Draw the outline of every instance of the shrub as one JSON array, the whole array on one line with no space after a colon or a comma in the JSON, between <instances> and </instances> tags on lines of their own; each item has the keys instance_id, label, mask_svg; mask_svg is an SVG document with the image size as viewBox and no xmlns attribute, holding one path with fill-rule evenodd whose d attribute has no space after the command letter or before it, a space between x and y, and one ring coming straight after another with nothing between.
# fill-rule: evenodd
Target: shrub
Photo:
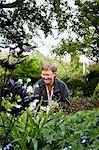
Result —
<instances>
[{"instance_id":1,"label":"shrub","mask_svg":"<svg viewBox=\"0 0 99 150\"><path fill-rule=\"evenodd\" d=\"M61 150L62 149L70 149L75 150L80 149L84 150L85 149L95 149L99 148L98 141L99 136L98 133L99 128L98 125L98 119L97 117L99 116L98 113L99 112L98 110L95 110L91 111L83 111L77 112L77 113L73 115L67 116L60 115L57 113L52 120L45 124L42 130L42 134L46 142L46 145L49 145L50 149L56 150L57 149Z\"/></svg>"},{"instance_id":2,"label":"shrub","mask_svg":"<svg viewBox=\"0 0 99 150\"><path fill-rule=\"evenodd\" d=\"M99 76L99 70L91 70L89 74L86 75L87 82L88 80L89 82L93 80L94 78L98 78Z\"/></svg>"},{"instance_id":3,"label":"shrub","mask_svg":"<svg viewBox=\"0 0 99 150\"><path fill-rule=\"evenodd\" d=\"M91 81L95 78L99 78L99 64L95 65L93 65L89 67L89 72L86 76L86 81Z\"/></svg>"},{"instance_id":4,"label":"shrub","mask_svg":"<svg viewBox=\"0 0 99 150\"><path fill-rule=\"evenodd\" d=\"M66 83L71 92L72 97L73 96L76 96L77 95L77 91L82 91L83 88L85 84L82 80L78 79L69 79Z\"/></svg>"},{"instance_id":5,"label":"shrub","mask_svg":"<svg viewBox=\"0 0 99 150\"><path fill-rule=\"evenodd\" d=\"M93 65L89 68L89 72L85 77L85 84L86 82L84 89L83 89L85 96L92 96L95 89L99 81L99 64L95 65Z\"/></svg>"},{"instance_id":6,"label":"shrub","mask_svg":"<svg viewBox=\"0 0 99 150\"><path fill-rule=\"evenodd\" d=\"M26 58L24 62L19 65L18 66L12 75L15 80L19 79L20 78L24 80L28 79L26 78L31 78L32 79L32 83L34 83L40 78L41 70L42 61L37 57L32 57L34 58L29 57L27 58Z\"/></svg>"},{"instance_id":7,"label":"shrub","mask_svg":"<svg viewBox=\"0 0 99 150\"><path fill-rule=\"evenodd\" d=\"M0 88L3 84L4 80L4 70L0 65Z\"/></svg>"},{"instance_id":8,"label":"shrub","mask_svg":"<svg viewBox=\"0 0 99 150\"><path fill-rule=\"evenodd\" d=\"M98 83L93 93L92 99L95 101L99 102L99 83Z\"/></svg>"},{"instance_id":9,"label":"shrub","mask_svg":"<svg viewBox=\"0 0 99 150\"><path fill-rule=\"evenodd\" d=\"M42 108L38 113L34 111L33 112L29 110L29 109L20 116L16 117L14 121L14 118L10 115L8 118L7 115L2 115L4 123L6 123L6 128L8 124L10 128L11 129L9 135L10 136L6 135L9 139L9 143L13 148L15 150L19 149L20 150L30 150L28 149L37 150L47 150L45 149L51 150L49 149L57 150L70 149L75 150L80 149L84 150L85 149L97 149L99 148L98 141L99 136L98 133L99 128L98 123L99 123L98 119L99 115L99 110L85 111L81 111L67 116L62 113L61 111L54 113L50 112L52 111L47 111L47 108ZM0 137L3 137L4 133L1 126L0 127ZM13 125L12 129L11 127L12 123ZM0 123L2 124L2 119ZM1 142L0 140L0 144L2 144ZM12 122L9 121L12 120Z\"/></svg>"},{"instance_id":10,"label":"shrub","mask_svg":"<svg viewBox=\"0 0 99 150\"><path fill-rule=\"evenodd\" d=\"M82 148L82 150L87 149L98 149L99 147L98 142L99 134L98 136L99 126L98 127L99 122L98 118L99 116L99 110L87 111L82 111L66 116L56 103L49 108L49 107L41 107L42 99L41 102L36 108L36 105L38 101L33 101L33 96L32 98L33 91L31 92L28 91L28 83L32 80L28 79L27 80L27 87L24 85L22 80L17 80L19 81L15 82L11 79L10 79L5 89L3 90L4 96L0 97L0 147L3 149L11 149L18 150L16 149L23 150L41 150L51 149L55 150L57 149L59 150L68 149L66 148L76 150ZM57 112L56 110L57 107Z\"/></svg>"},{"instance_id":11,"label":"shrub","mask_svg":"<svg viewBox=\"0 0 99 150\"><path fill-rule=\"evenodd\" d=\"M85 96L92 96L94 91L96 87L98 82L99 82L99 77L93 79L90 81L86 81L85 83L85 87L84 85L83 91Z\"/></svg>"}]
</instances>

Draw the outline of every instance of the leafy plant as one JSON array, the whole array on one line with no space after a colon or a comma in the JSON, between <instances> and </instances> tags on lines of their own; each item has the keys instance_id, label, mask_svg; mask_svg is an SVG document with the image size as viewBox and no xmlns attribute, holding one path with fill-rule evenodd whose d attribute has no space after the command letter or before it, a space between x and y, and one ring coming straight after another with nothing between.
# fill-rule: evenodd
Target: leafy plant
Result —
<instances>
[{"instance_id":1,"label":"leafy plant","mask_svg":"<svg viewBox=\"0 0 99 150\"><path fill-rule=\"evenodd\" d=\"M93 93L92 98L94 101L99 102L99 83L98 83Z\"/></svg>"},{"instance_id":2,"label":"leafy plant","mask_svg":"<svg viewBox=\"0 0 99 150\"><path fill-rule=\"evenodd\" d=\"M8 131L7 127L9 127L10 131L7 137L7 142L5 146L7 147L8 145L15 149L15 150L20 149L27 150L31 149L36 150L41 150L51 149L55 150L60 149L58 150L67 149L71 149L75 150L81 148L82 150L87 149L91 149L89 148L95 149L99 148L98 143L98 137L99 139L98 133L99 129L98 125L99 121L98 120L99 114L99 110L97 109L90 111L80 111L74 114L68 115L69 116L64 115L62 111L60 109L58 112L54 111L53 107L52 106L49 110L49 107L42 107L40 103L38 107L34 107L36 106L35 103L37 102L33 102L33 104L32 102L26 111L25 111L20 115L13 118L14 117L10 114L6 113L1 113L2 119L0 123L2 125L3 122L6 125L4 131L2 127L1 125L0 128L0 135L1 137L5 137L5 132L7 136L7 134L5 131ZM1 145L3 144L3 138L1 138L2 140Z\"/></svg>"},{"instance_id":3,"label":"leafy plant","mask_svg":"<svg viewBox=\"0 0 99 150\"><path fill-rule=\"evenodd\" d=\"M21 79L15 82L14 80L10 79L7 83L6 88L2 88L1 90L0 105L0 113L1 119L0 123L1 135L0 133L1 139L1 145L3 142L3 146L4 148L6 144L7 145L10 142L9 137L9 133L10 133L13 126L17 118L17 116L21 115L21 113L26 109L24 108L28 107L30 102L34 100L33 99L37 98L38 97L33 98L33 96L31 97L32 92L30 91L29 91L28 87L28 83L30 80L28 79L26 84L24 85L22 80Z\"/></svg>"},{"instance_id":4,"label":"leafy plant","mask_svg":"<svg viewBox=\"0 0 99 150\"><path fill-rule=\"evenodd\" d=\"M39 57L38 56L39 52L35 57L34 52L33 54L30 58L30 56L25 58L24 62L23 62L17 66L17 67L14 71L12 75L12 77L16 80L20 78L24 80L24 82L27 78L31 78L33 83L31 84L34 84L40 77L41 71L41 67L42 63L43 63L41 58Z\"/></svg>"},{"instance_id":5,"label":"leafy plant","mask_svg":"<svg viewBox=\"0 0 99 150\"><path fill-rule=\"evenodd\" d=\"M84 150L85 148L88 149L92 148L96 149L99 148L98 143L97 145L98 139L98 133L99 127L97 126L98 122L98 120L99 114L98 116L99 110L94 110L92 111L81 111L73 115L65 116L58 113L54 116L54 119L45 124L43 129L42 132L42 133L47 144L50 145L51 148L55 150L58 149L65 149L65 148L70 149L77 150L75 149L80 149ZM95 113L96 111L96 115Z\"/></svg>"}]
</instances>

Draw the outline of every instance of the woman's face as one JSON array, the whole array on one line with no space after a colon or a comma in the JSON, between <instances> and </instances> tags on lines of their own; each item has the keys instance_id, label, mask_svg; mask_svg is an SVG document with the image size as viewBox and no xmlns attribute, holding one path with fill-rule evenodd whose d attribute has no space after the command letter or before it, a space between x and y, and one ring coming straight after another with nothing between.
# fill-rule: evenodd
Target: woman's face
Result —
<instances>
[{"instance_id":1,"label":"woman's face","mask_svg":"<svg viewBox=\"0 0 99 150\"><path fill-rule=\"evenodd\" d=\"M55 75L56 74L51 71L53 70L48 69L50 70L42 70L41 76L46 85L52 85L54 81Z\"/></svg>"}]
</instances>

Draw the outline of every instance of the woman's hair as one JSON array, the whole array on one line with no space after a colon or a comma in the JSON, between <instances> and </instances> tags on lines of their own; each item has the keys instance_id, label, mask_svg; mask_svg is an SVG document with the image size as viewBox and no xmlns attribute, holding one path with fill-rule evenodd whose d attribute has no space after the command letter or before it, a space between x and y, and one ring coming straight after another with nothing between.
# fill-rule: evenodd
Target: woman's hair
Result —
<instances>
[{"instance_id":1,"label":"woman's hair","mask_svg":"<svg viewBox=\"0 0 99 150\"><path fill-rule=\"evenodd\" d=\"M57 71L57 66L55 64L49 63L44 64L42 66L42 70L50 70L54 73L58 72Z\"/></svg>"}]
</instances>

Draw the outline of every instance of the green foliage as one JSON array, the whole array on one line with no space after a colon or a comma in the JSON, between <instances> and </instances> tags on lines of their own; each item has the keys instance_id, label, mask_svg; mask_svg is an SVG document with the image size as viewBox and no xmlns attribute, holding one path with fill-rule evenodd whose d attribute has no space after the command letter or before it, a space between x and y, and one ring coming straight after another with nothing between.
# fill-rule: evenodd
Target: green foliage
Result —
<instances>
[{"instance_id":1,"label":"green foliage","mask_svg":"<svg viewBox=\"0 0 99 150\"><path fill-rule=\"evenodd\" d=\"M29 52L38 46L34 46L38 44L38 40L36 44L33 43L34 38L38 36L41 38L39 32L41 29L44 34L46 37L49 33L52 34L52 32L53 28L57 29L61 31L67 28L67 24L66 23L70 16L71 18L71 13L67 11L70 9L70 8L67 3L59 0L54 0L50 1L48 0L44 0L44 3L34 0L27 0L29 1L23 0L16 0L12 2L6 0L2 0L1 2L0 0L0 9L1 7L0 16L0 48L2 49L6 49L6 47L9 51L8 57L6 61L4 59L3 63L0 59L0 65L2 65L8 72L8 70L13 71L16 67L16 65L21 64L20 59L24 58L23 52ZM27 78L27 76L34 78L36 75L35 79L40 77L39 66L40 61L38 59L38 62L35 62L32 64L30 61L30 67L34 67L32 65L37 68L37 70L33 72L32 69L29 73L29 70L26 66L27 70L22 68L24 68L24 67L20 65L19 66L18 70L16 72L16 76L14 73L14 78ZM15 63L14 59L13 60L10 65L9 57L12 55L12 59L13 57L17 60ZM4 77L4 87L10 75L6 76L8 77ZM53 21L54 19L57 23L57 27L53 25ZM25 63L23 63L24 65L25 67ZM18 72L20 72L19 76ZM24 75L26 72L26 76ZM36 63L37 63L37 67L36 64ZM33 73L34 75L31 74Z\"/></svg>"},{"instance_id":2,"label":"green foliage","mask_svg":"<svg viewBox=\"0 0 99 150\"><path fill-rule=\"evenodd\" d=\"M33 81L34 82L39 79L41 74L41 70L42 60L38 57L34 55L35 56L27 57L24 61L24 62L19 65L18 66L14 71L12 75L13 78L15 79L19 79L20 78L26 80L27 78L31 78Z\"/></svg>"},{"instance_id":3,"label":"green foliage","mask_svg":"<svg viewBox=\"0 0 99 150\"><path fill-rule=\"evenodd\" d=\"M97 125L98 123L98 118L97 120L98 114L98 110L96 111L85 111L79 112L73 115L69 116L62 116L58 114L55 115L54 119L44 125L44 128L42 132L47 142L47 143L51 145L51 148L56 150L57 148L60 149L65 148L65 147L69 149L71 146L71 149L76 150L76 149L80 149L84 150L86 146L86 149L93 148L97 149L97 145L99 148L97 141L98 143L98 131L99 129ZM83 136L87 136L87 140L84 141L86 141L83 145L83 141L82 143L81 138ZM96 112L96 114L93 113ZM93 116L96 115L96 117Z\"/></svg>"},{"instance_id":4,"label":"green foliage","mask_svg":"<svg viewBox=\"0 0 99 150\"><path fill-rule=\"evenodd\" d=\"M42 99L36 108L36 106L38 102L38 100L36 100L30 103L30 107L26 102L28 108L24 111L25 109L18 113L16 108L20 108L20 105L18 105L17 101L19 101L21 97L21 96L16 94L15 97L14 101L11 100L13 100L14 92L10 93L8 92L6 97L2 97L1 100L1 105L0 110L1 108L0 117L0 147L2 148L7 144L9 143L15 150L19 149L20 150L44 150L49 149L57 150L57 149L61 150L65 148L76 150L77 149L82 148L82 150L91 148L93 149L97 149L99 147L98 143L98 139L99 135L98 136L99 129L98 125L99 109L97 109L90 111L81 111L77 113L73 114L69 114L68 116L65 115L62 110L56 102L51 106L43 107L41 106L42 102ZM26 85L27 85L26 89L28 88L28 84L30 81L30 79L27 79L27 81ZM29 97L30 95L30 98L33 93L30 92ZM22 79L17 82L22 82ZM18 85L15 84L17 89ZM23 104L26 104L24 103L24 98L23 100ZM12 109L13 107L15 105L14 109ZM12 111L14 113L11 113L11 109Z\"/></svg>"},{"instance_id":5,"label":"green foliage","mask_svg":"<svg viewBox=\"0 0 99 150\"><path fill-rule=\"evenodd\" d=\"M75 69L75 63L73 67L73 65L70 67L69 68L67 72L67 76L64 76L62 79L67 85L70 90L71 94L71 96L75 96L79 95L76 93L79 93L81 91L83 92L83 96L87 96L85 97L90 96L88 97L92 96L95 89L99 81L99 67L98 63L97 65L92 65L91 67L87 68L88 72L86 75L87 76L83 76L79 68L77 69L79 70L74 70L73 72L74 67Z\"/></svg>"},{"instance_id":6,"label":"green foliage","mask_svg":"<svg viewBox=\"0 0 99 150\"><path fill-rule=\"evenodd\" d=\"M88 81L84 83L86 83L83 89L85 97L86 96L92 96L95 89L99 80L99 78L94 78L94 79L88 82Z\"/></svg>"},{"instance_id":7,"label":"green foliage","mask_svg":"<svg viewBox=\"0 0 99 150\"><path fill-rule=\"evenodd\" d=\"M85 82L86 84L83 90L85 95L88 96L92 96L95 89L99 81L99 65L97 64L98 65L94 65L89 68L89 72L85 77Z\"/></svg>"},{"instance_id":8,"label":"green foliage","mask_svg":"<svg viewBox=\"0 0 99 150\"><path fill-rule=\"evenodd\" d=\"M37 150L41 148L45 145L45 142L42 135L41 131L45 123L51 119L51 114L53 113L54 109L50 110L50 108L49 107L45 107L41 106L42 100L41 101L36 108L36 104L38 100L34 100L30 105L27 110L21 113L18 114L20 115L13 115L9 113L11 112L5 111L6 112L1 111L0 116L1 117L0 124L0 146L3 146L9 143L12 145L15 150L20 149L24 150L29 149ZM5 108L9 110L12 105L12 103L8 101L9 100L4 98L2 102L2 107L5 102L7 106ZM8 102L10 103L6 103L6 100ZM18 105L15 107L18 108ZM54 106L57 104L53 105ZM10 100L10 97L9 98ZM9 106L10 104L10 107Z\"/></svg>"},{"instance_id":9,"label":"green foliage","mask_svg":"<svg viewBox=\"0 0 99 150\"><path fill-rule=\"evenodd\" d=\"M55 1L53 0L51 1L45 0L44 3L39 3L39 2L35 0L31 1L32 0L27 1L23 0L15 0L13 4L13 2L9 2L6 0L7 1L2 1L0 4L1 9L0 16L1 16L0 21L1 24L0 29L0 33L5 39L6 44L8 44L8 42L13 42L11 43L17 44L18 42L18 47L22 49L23 43L28 43L29 39L38 34L39 34L39 30L38 29L42 30L47 37L48 33L52 33L51 28L52 30L53 26L52 24L54 19L57 21L59 31L67 28L67 24L66 23L69 18L71 15L70 11L68 14L68 10L70 9L67 4L67 2L63 2L59 0ZM26 27L29 30L27 31L26 32Z\"/></svg>"},{"instance_id":10,"label":"green foliage","mask_svg":"<svg viewBox=\"0 0 99 150\"><path fill-rule=\"evenodd\" d=\"M57 66L57 77L61 79L65 76L66 72L66 70L65 63L60 60L56 60L58 59L54 60L54 62Z\"/></svg>"},{"instance_id":11,"label":"green foliage","mask_svg":"<svg viewBox=\"0 0 99 150\"><path fill-rule=\"evenodd\" d=\"M76 96L78 91L82 91L85 85L84 81L83 81L80 79L75 78L75 79L72 78L70 79L66 82L69 89L70 89L72 96Z\"/></svg>"},{"instance_id":12,"label":"green foliage","mask_svg":"<svg viewBox=\"0 0 99 150\"><path fill-rule=\"evenodd\" d=\"M95 149L99 148L98 141L99 125L98 127L99 120L98 122L99 113L99 109L92 110L86 111L80 111L74 114L71 114L67 116L63 114L61 110L55 113L53 109L48 110L50 109L47 107L40 107L39 112L38 110L38 106L35 110L34 107L31 112L30 106L26 111L19 116L15 117L7 113L3 113L3 111L0 115L1 118L0 123L0 139L1 137L0 144L2 148L2 146L4 137L6 136L6 137L10 139L8 140L11 144L14 149L17 150L17 149L22 150L31 150L29 149L36 150L47 150L45 149L51 150L49 149L58 150L56 149L61 150L65 148L76 150L79 149L84 150L85 148L88 149ZM5 125L5 127L3 130L3 125Z\"/></svg>"},{"instance_id":13,"label":"green foliage","mask_svg":"<svg viewBox=\"0 0 99 150\"><path fill-rule=\"evenodd\" d=\"M19 148L23 150L27 149L31 149L36 150L40 149L41 146L42 148L45 143L43 143L44 141L43 137L41 133L41 130L43 126L46 122L48 119L48 114L45 115L44 111L39 112L37 116L36 114L31 112L28 109L27 112L24 113L17 121L12 129L12 132L11 137L16 148L16 150L19 145Z\"/></svg>"},{"instance_id":14,"label":"green foliage","mask_svg":"<svg viewBox=\"0 0 99 150\"><path fill-rule=\"evenodd\" d=\"M81 46L80 42L74 42L68 39L64 40L66 39L62 39L57 47L57 48L52 51L54 53L58 56L64 55L68 53L72 53L75 54L76 53L77 55L77 51L81 50L82 46Z\"/></svg>"},{"instance_id":15,"label":"green foliage","mask_svg":"<svg viewBox=\"0 0 99 150\"><path fill-rule=\"evenodd\" d=\"M99 2L94 0L93 1L89 1L85 0L86 1L79 0L75 0L75 3L77 7L77 9L73 15L73 13L71 9L72 15L71 19L70 17L69 20L70 24L69 29L71 34L66 38L68 39L62 39L61 41L55 50L53 50L54 53L59 56L64 55L67 53L71 53L77 51L81 54L83 53L84 54L91 59L96 58L96 62L98 62L99 60L99 52L98 54L99 48L99 34L98 23L99 25L98 12ZM72 33L73 31L76 35L76 36L75 40L72 36Z\"/></svg>"},{"instance_id":16,"label":"green foliage","mask_svg":"<svg viewBox=\"0 0 99 150\"><path fill-rule=\"evenodd\" d=\"M62 79L67 78L65 77L66 75L70 78L75 78L75 76L80 77L82 77L82 73L83 71L82 66L79 61L79 53L76 48L74 50L72 47L70 51L70 43L67 47L67 45L65 45L65 41L63 39L62 43L63 42L60 46L58 50L57 48L52 52L55 52L56 56L59 56L61 58L64 54L68 52L69 53L71 54L71 59L70 63L65 63L63 64L65 69L65 73ZM75 47L75 44L74 45Z\"/></svg>"},{"instance_id":17,"label":"green foliage","mask_svg":"<svg viewBox=\"0 0 99 150\"><path fill-rule=\"evenodd\" d=\"M3 83L4 81L4 70L0 65L0 88Z\"/></svg>"},{"instance_id":18,"label":"green foliage","mask_svg":"<svg viewBox=\"0 0 99 150\"><path fill-rule=\"evenodd\" d=\"M71 59L72 59L70 63L66 63L62 58L62 56L57 57L57 55L53 60L53 58L46 61L53 62L57 65L57 76L61 79L65 81L66 80L69 78L73 78L77 77L78 78L82 78L82 66L79 62L79 57L77 52L73 52L72 54L71 52Z\"/></svg>"},{"instance_id":19,"label":"green foliage","mask_svg":"<svg viewBox=\"0 0 99 150\"><path fill-rule=\"evenodd\" d=\"M98 83L93 93L92 98L93 100L99 102L99 83Z\"/></svg>"},{"instance_id":20,"label":"green foliage","mask_svg":"<svg viewBox=\"0 0 99 150\"><path fill-rule=\"evenodd\" d=\"M74 31L79 35L84 38L84 43L83 43L85 47L86 48L87 48L90 54L90 56L91 58L96 57L98 63L99 59L99 53L98 55L99 47L99 36L98 31L99 33L98 24L99 24L98 13L99 1L94 1L96 0L90 1L85 0L87 1L85 1L77 0L75 1L77 6L78 6L78 14L75 16L79 19L77 20L75 19L73 20L74 24L75 28L74 26Z\"/></svg>"},{"instance_id":21,"label":"green foliage","mask_svg":"<svg viewBox=\"0 0 99 150\"><path fill-rule=\"evenodd\" d=\"M86 76L86 80L89 81L93 80L94 78L98 78L99 76L99 64L95 64L90 66L89 67L89 72Z\"/></svg>"}]
</instances>

